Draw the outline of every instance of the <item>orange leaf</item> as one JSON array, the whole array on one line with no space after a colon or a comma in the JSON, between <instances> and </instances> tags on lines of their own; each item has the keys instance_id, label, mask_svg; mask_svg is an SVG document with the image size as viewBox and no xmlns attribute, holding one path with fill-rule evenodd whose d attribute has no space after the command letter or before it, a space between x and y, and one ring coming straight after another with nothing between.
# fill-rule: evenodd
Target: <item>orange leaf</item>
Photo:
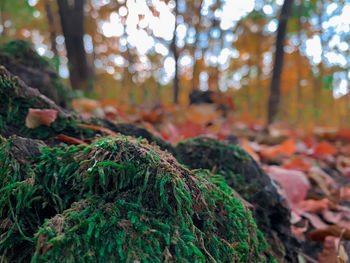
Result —
<instances>
[{"instance_id":1,"label":"orange leaf","mask_svg":"<svg viewBox=\"0 0 350 263\"><path fill-rule=\"evenodd\" d=\"M26 118L25 123L26 127L33 129L38 127L42 125L50 126L52 122L56 121L57 116L57 112L56 110L48 109L36 109L30 108Z\"/></svg>"},{"instance_id":2,"label":"orange leaf","mask_svg":"<svg viewBox=\"0 0 350 263\"><path fill-rule=\"evenodd\" d=\"M287 140L278 146L279 148L280 154L288 155L289 156L293 154L294 154L296 149L295 148L294 140L293 139L289 139Z\"/></svg>"},{"instance_id":3,"label":"orange leaf","mask_svg":"<svg viewBox=\"0 0 350 263\"><path fill-rule=\"evenodd\" d=\"M73 100L72 103L73 108L75 111L80 113L85 112L91 112L96 108L100 107L101 105L102 104L98 101L90 99L85 98L81 98L79 99Z\"/></svg>"},{"instance_id":4,"label":"orange leaf","mask_svg":"<svg viewBox=\"0 0 350 263\"><path fill-rule=\"evenodd\" d=\"M209 104L202 104L200 105L193 105L189 107L187 114L188 120L196 124L203 125L205 125L217 119L221 116L221 112L216 110L216 109L215 105Z\"/></svg>"},{"instance_id":5,"label":"orange leaf","mask_svg":"<svg viewBox=\"0 0 350 263\"><path fill-rule=\"evenodd\" d=\"M276 158L277 156L281 155L285 155L289 156L295 153L296 149L295 150L294 140L290 139L282 143L282 144L270 147L268 146L261 146L261 148L260 153L264 160L271 160Z\"/></svg>"},{"instance_id":6,"label":"orange leaf","mask_svg":"<svg viewBox=\"0 0 350 263\"><path fill-rule=\"evenodd\" d=\"M92 130L100 132L113 136L118 136L118 134L107 128L99 126L83 124L76 124L76 126Z\"/></svg>"},{"instance_id":7,"label":"orange leaf","mask_svg":"<svg viewBox=\"0 0 350 263\"><path fill-rule=\"evenodd\" d=\"M295 158L291 160L288 160L282 167L286 169L302 171L304 172L308 171L313 167L302 159L300 158Z\"/></svg>"}]
</instances>

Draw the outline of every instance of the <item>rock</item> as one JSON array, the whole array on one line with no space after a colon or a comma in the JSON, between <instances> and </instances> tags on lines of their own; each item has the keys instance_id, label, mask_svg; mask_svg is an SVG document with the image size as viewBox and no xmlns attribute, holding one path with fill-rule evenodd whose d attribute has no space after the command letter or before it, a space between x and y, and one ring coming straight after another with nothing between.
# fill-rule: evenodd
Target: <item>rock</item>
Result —
<instances>
[{"instance_id":1,"label":"rock","mask_svg":"<svg viewBox=\"0 0 350 263\"><path fill-rule=\"evenodd\" d=\"M272 261L272 257L262 234L256 227L250 212L233 193L231 188L226 185L223 178L205 171L189 171L178 163L173 156L142 140L121 136L113 138L102 138L90 145L64 146L52 148L42 148L40 157L35 157L31 163L21 164L17 162L12 153L6 145L12 145L14 140L1 138L0 165L3 169L0 175L1 188L0 211L0 235L2 239L0 245L0 253L4 262L71 262L78 258L87 262L126 262L138 260L142 262L184 261L255 262Z\"/></svg>"},{"instance_id":2,"label":"rock","mask_svg":"<svg viewBox=\"0 0 350 263\"><path fill-rule=\"evenodd\" d=\"M16 40L0 45L0 65L4 66L13 74L19 77L29 86L37 89L44 95L53 100L57 104L63 107L67 107L69 104L72 96L70 89L63 85L59 77L50 64L50 61L38 55L35 51L31 43L23 40Z\"/></svg>"}]
</instances>

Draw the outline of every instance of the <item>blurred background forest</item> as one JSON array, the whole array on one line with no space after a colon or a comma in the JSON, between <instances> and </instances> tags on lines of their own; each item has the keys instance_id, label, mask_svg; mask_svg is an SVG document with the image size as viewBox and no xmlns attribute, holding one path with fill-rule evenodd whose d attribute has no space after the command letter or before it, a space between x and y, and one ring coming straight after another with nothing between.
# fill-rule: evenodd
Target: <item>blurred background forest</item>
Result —
<instances>
[{"instance_id":1,"label":"blurred background forest","mask_svg":"<svg viewBox=\"0 0 350 263\"><path fill-rule=\"evenodd\" d=\"M350 1L308 0L248 0L242 1L228 0L58 0L0 0L0 25L1 43L20 38L32 41L38 53L51 59L61 77L76 90L77 97L82 91L85 96L125 107L179 104L185 107L189 104L189 94L195 90L220 92L217 101L233 111L236 117L260 123L266 123L268 116L269 97L274 64L276 45L276 38L282 6L289 3L291 8L286 31L283 64L280 86L280 100L276 120L303 127L319 125L343 127L350 125L349 65L350 61Z\"/></svg>"}]
</instances>

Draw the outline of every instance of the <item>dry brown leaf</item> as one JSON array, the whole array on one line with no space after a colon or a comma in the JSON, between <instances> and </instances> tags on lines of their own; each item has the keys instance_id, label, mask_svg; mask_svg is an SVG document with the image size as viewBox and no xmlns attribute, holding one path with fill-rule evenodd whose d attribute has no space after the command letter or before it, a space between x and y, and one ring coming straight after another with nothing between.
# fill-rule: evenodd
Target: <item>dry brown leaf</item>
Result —
<instances>
[{"instance_id":1,"label":"dry brown leaf","mask_svg":"<svg viewBox=\"0 0 350 263\"><path fill-rule=\"evenodd\" d=\"M324 241L327 236L342 237L345 239L350 240L350 230L348 229L343 228L336 225L332 225L324 228L319 228L311 230L308 234L308 239L312 241L316 241L320 242Z\"/></svg>"},{"instance_id":2,"label":"dry brown leaf","mask_svg":"<svg viewBox=\"0 0 350 263\"><path fill-rule=\"evenodd\" d=\"M331 202L328 199L324 198L326 199L316 200L303 200L296 205L303 211L313 213L317 213L325 210L328 209L329 206Z\"/></svg>"}]
</instances>

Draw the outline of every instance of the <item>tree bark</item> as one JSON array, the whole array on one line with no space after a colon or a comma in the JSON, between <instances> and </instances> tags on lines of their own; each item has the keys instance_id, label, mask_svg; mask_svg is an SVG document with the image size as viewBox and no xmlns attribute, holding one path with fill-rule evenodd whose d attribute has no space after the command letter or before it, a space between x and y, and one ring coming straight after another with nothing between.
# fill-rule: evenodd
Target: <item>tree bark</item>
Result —
<instances>
[{"instance_id":1,"label":"tree bark","mask_svg":"<svg viewBox=\"0 0 350 263\"><path fill-rule=\"evenodd\" d=\"M283 66L284 48L285 38L287 30L287 26L288 20L290 15L294 0L285 0L279 17L279 23L277 31L276 46L275 57L273 71L272 79L270 85L270 94L268 102L268 125L274 122L276 118L278 111L280 100L280 83L282 70Z\"/></svg>"},{"instance_id":2,"label":"tree bark","mask_svg":"<svg viewBox=\"0 0 350 263\"><path fill-rule=\"evenodd\" d=\"M93 83L92 72L88 64L83 40L84 32L84 0L75 0L71 1L65 0L57 0L63 33L65 38L65 42L69 64L70 80L73 89L91 92L93 87Z\"/></svg>"},{"instance_id":3,"label":"tree bark","mask_svg":"<svg viewBox=\"0 0 350 263\"><path fill-rule=\"evenodd\" d=\"M179 56L176 44L177 35L176 32L177 25L178 7L178 1L176 0L175 3L176 3L175 10L175 25L172 43L171 42L171 47L175 62L175 70L173 84L173 101L176 105L178 103L179 89L179 85L178 66L178 60Z\"/></svg>"}]
</instances>

